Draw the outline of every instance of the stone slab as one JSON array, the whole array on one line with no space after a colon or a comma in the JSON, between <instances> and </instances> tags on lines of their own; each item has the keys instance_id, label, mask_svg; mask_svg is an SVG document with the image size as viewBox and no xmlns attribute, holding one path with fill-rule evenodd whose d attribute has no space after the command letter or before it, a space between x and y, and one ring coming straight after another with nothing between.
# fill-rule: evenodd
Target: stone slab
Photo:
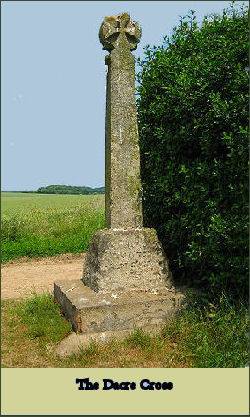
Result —
<instances>
[{"instance_id":1,"label":"stone slab","mask_svg":"<svg viewBox=\"0 0 250 417\"><path fill-rule=\"evenodd\" d=\"M157 326L162 324L178 310L183 299L183 294L173 289L167 289L144 291L132 290L116 292L96 292L83 284L81 280L71 280L69 281L59 281L54 284L54 295L55 299L61 306L66 317L71 322L74 331L82 333L94 333L110 331L118 331L136 328L144 328L148 326Z\"/></svg>"}]
</instances>

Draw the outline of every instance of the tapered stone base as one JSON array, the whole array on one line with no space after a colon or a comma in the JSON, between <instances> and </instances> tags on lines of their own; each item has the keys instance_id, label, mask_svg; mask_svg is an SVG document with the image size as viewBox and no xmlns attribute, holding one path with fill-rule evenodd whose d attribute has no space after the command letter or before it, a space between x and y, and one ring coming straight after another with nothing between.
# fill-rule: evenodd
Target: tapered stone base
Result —
<instances>
[{"instance_id":1,"label":"tapered stone base","mask_svg":"<svg viewBox=\"0 0 250 417\"><path fill-rule=\"evenodd\" d=\"M55 300L61 305L62 310L66 317L71 323L74 331L88 334L111 331L119 331L136 328L146 328L149 326L158 326L165 323L179 308L183 299L183 294L172 289L165 289L149 291L130 290L119 292L105 292L107 293L96 292L83 284L81 280L74 280L72 281L59 281L54 284L54 294Z\"/></svg>"},{"instance_id":2,"label":"tapered stone base","mask_svg":"<svg viewBox=\"0 0 250 417\"><path fill-rule=\"evenodd\" d=\"M84 284L96 291L108 292L115 290L121 291L130 289L147 290L170 288L172 287L168 263L158 238L155 230L150 228L139 228L137 229L106 229L98 231L93 237L89 250L86 256L85 266L82 279Z\"/></svg>"}]
</instances>

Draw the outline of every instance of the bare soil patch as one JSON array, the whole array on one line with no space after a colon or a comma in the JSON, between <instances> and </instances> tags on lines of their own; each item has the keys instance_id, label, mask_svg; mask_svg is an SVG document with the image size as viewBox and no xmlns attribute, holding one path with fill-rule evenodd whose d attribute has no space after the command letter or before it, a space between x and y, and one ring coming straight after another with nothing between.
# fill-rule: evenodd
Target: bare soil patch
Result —
<instances>
[{"instance_id":1,"label":"bare soil patch","mask_svg":"<svg viewBox=\"0 0 250 417\"><path fill-rule=\"evenodd\" d=\"M33 293L41 293L46 291L51 293L53 290L53 285L55 281L60 280L76 279L81 278L83 268L83 264L85 257L85 253L79 254L65 254L53 257L32 259L30 258L23 258L3 264L1 268L1 299L22 298L30 296Z\"/></svg>"}]
</instances>

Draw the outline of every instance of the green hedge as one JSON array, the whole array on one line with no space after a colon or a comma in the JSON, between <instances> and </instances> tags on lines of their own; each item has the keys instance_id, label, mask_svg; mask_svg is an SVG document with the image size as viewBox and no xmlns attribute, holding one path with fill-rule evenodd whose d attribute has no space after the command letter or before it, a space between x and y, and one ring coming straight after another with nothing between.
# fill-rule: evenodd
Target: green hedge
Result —
<instances>
[{"instance_id":1,"label":"green hedge","mask_svg":"<svg viewBox=\"0 0 250 417\"><path fill-rule=\"evenodd\" d=\"M141 156L141 168L143 188L144 221L146 226L155 227L166 251L175 280L184 283L205 286L209 285L210 289L229 289L234 294L246 294L248 279L248 84L249 77L248 66L248 14L246 9L232 6L220 15L207 16L199 26L194 11L182 19L169 38L165 37L163 45L159 47L146 47L143 58L140 62L138 97L138 110Z\"/></svg>"}]
</instances>

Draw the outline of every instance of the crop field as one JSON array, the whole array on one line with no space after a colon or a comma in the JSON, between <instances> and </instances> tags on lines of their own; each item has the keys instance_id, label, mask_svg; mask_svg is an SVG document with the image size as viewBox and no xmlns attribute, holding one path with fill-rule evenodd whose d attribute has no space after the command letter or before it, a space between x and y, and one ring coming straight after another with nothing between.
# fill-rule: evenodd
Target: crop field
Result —
<instances>
[{"instance_id":1,"label":"crop field","mask_svg":"<svg viewBox=\"0 0 250 417\"><path fill-rule=\"evenodd\" d=\"M17 258L27 256L29 257L50 256L69 252L74 253L85 251L88 247L90 239L96 230L105 227L104 212L104 195L47 195L28 193L19 193L1 192L1 199L2 256L2 261L6 261Z\"/></svg>"}]
</instances>

